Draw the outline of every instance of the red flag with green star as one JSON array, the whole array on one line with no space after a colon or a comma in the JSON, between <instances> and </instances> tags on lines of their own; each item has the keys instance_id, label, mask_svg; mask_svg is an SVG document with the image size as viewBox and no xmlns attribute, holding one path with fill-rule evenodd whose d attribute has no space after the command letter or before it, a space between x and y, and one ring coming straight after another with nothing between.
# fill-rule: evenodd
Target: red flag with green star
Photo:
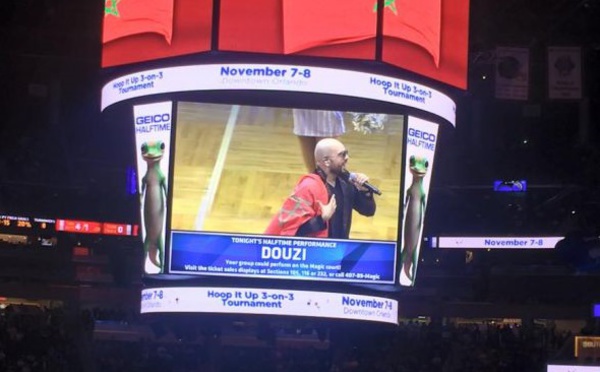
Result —
<instances>
[{"instance_id":1,"label":"red flag with green star","mask_svg":"<svg viewBox=\"0 0 600 372\"><path fill-rule=\"evenodd\" d=\"M105 10L103 34L103 44L116 39L132 35L146 33L156 33L162 35L169 44L171 43L173 28L173 16L174 0L105 0Z\"/></svg>"},{"instance_id":2,"label":"red flag with green star","mask_svg":"<svg viewBox=\"0 0 600 372\"><path fill-rule=\"evenodd\" d=\"M349 43L376 37L377 5L377 0L346 0L342 2L335 1L303 0L285 0L283 4L284 54L296 53L307 49L337 44ZM440 52L441 16L442 0L384 0L383 36L400 39L417 45L427 51L431 56L436 66L439 65Z\"/></svg>"}]
</instances>

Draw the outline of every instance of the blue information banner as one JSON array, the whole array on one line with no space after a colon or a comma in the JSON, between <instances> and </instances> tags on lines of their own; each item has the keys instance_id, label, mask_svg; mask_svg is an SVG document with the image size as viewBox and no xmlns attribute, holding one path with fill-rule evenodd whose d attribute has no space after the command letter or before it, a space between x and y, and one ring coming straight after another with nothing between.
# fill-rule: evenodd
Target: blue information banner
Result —
<instances>
[{"instance_id":1,"label":"blue information banner","mask_svg":"<svg viewBox=\"0 0 600 372\"><path fill-rule=\"evenodd\" d=\"M278 237L172 231L171 236L171 250L170 273L233 276L350 282L359 283L394 283L395 274L396 242L319 239L276 236Z\"/></svg>"}]
</instances>

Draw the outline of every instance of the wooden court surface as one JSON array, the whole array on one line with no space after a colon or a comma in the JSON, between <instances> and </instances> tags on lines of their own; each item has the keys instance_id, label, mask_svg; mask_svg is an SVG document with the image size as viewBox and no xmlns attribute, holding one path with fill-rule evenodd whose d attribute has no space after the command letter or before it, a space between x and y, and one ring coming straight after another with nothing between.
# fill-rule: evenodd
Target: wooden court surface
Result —
<instances>
[{"instance_id":1,"label":"wooden court surface","mask_svg":"<svg viewBox=\"0 0 600 372\"><path fill-rule=\"evenodd\" d=\"M218 232L261 234L294 187L300 176L306 172L298 140L292 131L292 109L224 105L197 103L178 103L175 144L174 169L171 185L173 189L172 228L178 230L196 230ZM351 153L347 166L350 170L367 174L371 183L379 187L384 195L376 197L377 211L374 217L364 217L355 212L350 237L356 239L379 240L397 240L398 226L401 158L403 138L403 117L390 116L382 132L366 135L354 130L350 117L346 114L346 132L340 139Z\"/></svg>"}]
</instances>

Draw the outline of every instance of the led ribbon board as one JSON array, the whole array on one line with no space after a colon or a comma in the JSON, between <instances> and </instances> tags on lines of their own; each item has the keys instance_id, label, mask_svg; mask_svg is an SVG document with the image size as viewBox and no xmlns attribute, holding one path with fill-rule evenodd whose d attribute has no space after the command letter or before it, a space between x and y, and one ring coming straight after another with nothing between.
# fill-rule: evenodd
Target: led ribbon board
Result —
<instances>
[{"instance_id":1,"label":"led ribbon board","mask_svg":"<svg viewBox=\"0 0 600 372\"><path fill-rule=\"evenodd\" d=\"M378 296L368 296L340 293L288 290L279 290L259 288L231 288L211 287L205 288L173 287L143 289L141 296L141 313L163 313L167 312L206 313L227 313L319 317L380 322L398 324L398 301Z\"/></svg>"},{"instance_id":2,"label":"led ribbon board","mask_svg":"<svg viewBox=\"0 0 600 372\"><path fill-rule=\"evenodd\" d=\"M429 112L455 125L456 117L456 105L450 97L428 86L401 79L375 74L329 68L294 65L246 64L208 64L163 68L138 72L114 79L105 85L102 90L101 109L125 100L151 95L168 93L217 90L255 90L318 93L361 98L392 103Z\"/></svg>"},{"instance_id":3,"label":"led ribbon board","mask_svg":"<svg viewBox=\"0 0 600 372\"><path fill-rule=\"evenodd\" d=\"M494 237L437 237L435 247L440 248L457 248L480 249L554 249L557 243L565 237L541 237L537 236L525 237Z\"/></svg>"}]
</instances>

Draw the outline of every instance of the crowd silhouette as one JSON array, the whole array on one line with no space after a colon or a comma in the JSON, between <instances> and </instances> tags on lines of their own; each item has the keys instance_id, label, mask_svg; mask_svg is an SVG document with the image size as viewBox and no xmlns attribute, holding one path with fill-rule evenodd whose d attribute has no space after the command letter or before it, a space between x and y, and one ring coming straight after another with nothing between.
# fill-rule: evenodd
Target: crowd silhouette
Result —
<instances>
[{"instance_id":1,"label":"crowd silhouette","mask_svg":"<svg viewBox=\"0 0 600 372\"><path fill-rule=\"evenodd\" d=\"M254 342L232 343L228 335L214 328L211 332L200 331L195 338L173 337L174 329L167 323L163 324L165 332L158 336L141 335L135 339L121 337L117 327L150 326L149 322L133 311L102 309L83 310L76 318L63 308L46 308L28 305L10 305L0 311L0 370L19 372L48 371L132 371L189 372L195 371L260 372L300 371L333 372L357 371L364 372L458 372L481 371L499 372L526 371L538 372L545 371L547 365L557 359L575 364L599 365L597 360L574 361L572 350L573 334L568 330L560 330L552 323L529 322L495 323L489 321L405 320L397 327L341 322L333 323L321 334L315 329L302 332L302 337L287 337L285 343L280 340L281 330L273 329L269 337L257 332ZM100 338L94 333L98 322L112 322L118 330ZM577 334L584 335L600 335L598 320L591 319Z\"/></svg>"}]
</instances>

